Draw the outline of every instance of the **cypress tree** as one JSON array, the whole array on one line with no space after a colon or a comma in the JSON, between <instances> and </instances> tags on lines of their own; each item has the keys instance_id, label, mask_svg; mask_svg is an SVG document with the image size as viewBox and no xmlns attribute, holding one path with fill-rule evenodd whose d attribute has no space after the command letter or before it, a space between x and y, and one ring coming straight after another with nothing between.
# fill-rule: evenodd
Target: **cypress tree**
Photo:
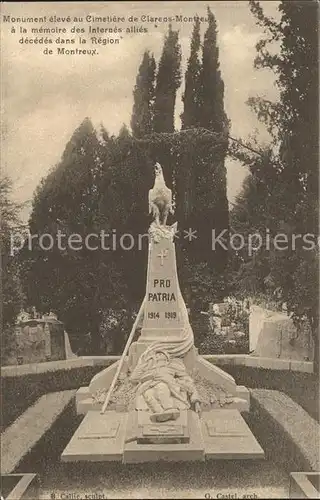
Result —
<instances>
[{"instance_id":1,"label":"cypress tree","mask_svg":"<svg viewBox=\"0 0 320 500\"><path fill-rule=\"evenodd\" d=\"M160 59L156 82L154 113L154 132L174 132L174 116L176 96L177 90L181 83L181 48L179 42L179 36L177 31L173 31L170 24L168 33L165 39L162 54Z\"/></svg>"},{"instance_id":2,"label":"cypress tree","mask_svg":"<svg viewBox=\"0 0 320 500\"><path fill-rule=\"evenodd\" d=\"M131 126L133 135L139 138L152 132L153 113L155 82L155 76L156 64L153 55L150 55L148 51L146 51L143 56L139 69L133 93L134 101L131 120Z\"/></svg>"},{"instance_id":3,"label":"cypress tree","mask_svg":"<svg viewBox=\"0 0 320 500\"><path fill-rule=\"evenodd\" d=\"M215 17L208 6L208 27L205 33L204 38L202 57L201 87L200 96L200 105L201 109L200 118L200 125L205 128L219 133L225 131L227 123L227 118L224 109L224 83L221 76L219 57L219 50L217 42L217 25Z\"/></svg>"}]
</instances>

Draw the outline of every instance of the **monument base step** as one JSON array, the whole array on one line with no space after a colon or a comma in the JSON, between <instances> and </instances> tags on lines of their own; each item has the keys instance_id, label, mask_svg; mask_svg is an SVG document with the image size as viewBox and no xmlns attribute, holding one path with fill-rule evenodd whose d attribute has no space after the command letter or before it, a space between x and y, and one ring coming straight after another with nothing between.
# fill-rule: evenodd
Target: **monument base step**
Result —
<instances>
[{"instance_id":1,"label":"monument base step","mask_svg":"<svg viewBox=\"0 0 320 500\"><path fill-rule=\"evenodd\" d=\"M263 459L265 454L238 410L226 409L216 409L202 413L200 418L195 412L188 410L187 417L189 442L149 444L136 442L139 436L138 429L138 417L136 411L130 413L109 411L102 415L97 411L89 411L86 415L61 456L62 462L93 461L115 461L125 463L136 463L166 461L203 461L207 459Z\"/></svg>"},{"instance_id":2,"label":"monument base step","mask_svg":"<svg viewBox=\"0 0 320 500\"><path fill-rule=\"evenodd\" d=\"M200 420L197 414L192 411L187 411L188 432L190 437L189 442L185 443L165 444L139 444L136 439L126 443L124 448L123 463L138 463L164 461L205 461L204 448L204 444L202 436ZM134 438L138 431L137 415L134 419L133 413L138 413L133 411L128 420L127 436ZM161 426L159 426L159 431L161 434Z\"/></svg>"},{"instance_id":3,"label":"monument base step","mask_svg":"<svg viewBox=\"0 0 320 500\"><path fill-rule=\"evenodd\" d=\"M128 413L118 413L115 411L109 411L104 414L96 411L89 411L84 418L60 457L63 462L94 461L122 461L127 423Z\"/></svg>"},{"instance_id":4,"label":"monument base step","mask_svg":"<svg viewBox=\"0 0 320 500\"><path fill-rule=\"evenodd\" d=\"M264 452L241 415L238 410L226 409L218 409L203 412L201 420L202 433L205 444L205 451L206 459L264 459Z\"/></svg>"}]
</instances>

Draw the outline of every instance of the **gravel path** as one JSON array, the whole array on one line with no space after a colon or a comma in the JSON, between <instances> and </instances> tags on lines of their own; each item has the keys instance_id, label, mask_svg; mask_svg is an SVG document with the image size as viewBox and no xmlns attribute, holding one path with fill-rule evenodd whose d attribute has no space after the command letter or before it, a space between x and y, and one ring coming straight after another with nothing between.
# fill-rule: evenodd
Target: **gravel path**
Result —
<instances>
[{"instance_id":1,"label":"gravel path","mask_svg":"<svg viewBox=\"0 0 320 500\"><path fill-rule=\"evenodd\" d=\"M221 461L217 462L193 463L174 463L126 465L112 463L108 464L68 464L48 465L42 476L41 500L51 499L56 500L102 499L125 498L149 499L156 498L172 499L177 498L284 498L289 498L289 479L287 475L273 464L267 461Z\"/></svg>"}]
</instances>

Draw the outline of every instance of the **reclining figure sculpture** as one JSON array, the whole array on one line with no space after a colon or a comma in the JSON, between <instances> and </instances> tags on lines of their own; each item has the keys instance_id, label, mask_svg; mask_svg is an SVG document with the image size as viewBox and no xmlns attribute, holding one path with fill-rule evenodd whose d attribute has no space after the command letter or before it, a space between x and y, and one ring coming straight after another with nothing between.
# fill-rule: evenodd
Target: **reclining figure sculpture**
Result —
<instances>
[{"instance_id":1,"label":"reclining figure sculpture","mask_svg":"<svg viewBox=\"0 0 320 500\"><path fill-rule=\"evenodd\" d=\"M176 357L171 357L169 353L164 349L151 349L142 354L137 364L130 377L132 382L138 384L136 395L136 410L150 409L151 413L150 420L154 422L161 422L177 419L180 414L180 410L192 408L199 413L200 409L200 401L196 388L192 379L187 373L183 360Z\"/></svg>"}]
</instances>

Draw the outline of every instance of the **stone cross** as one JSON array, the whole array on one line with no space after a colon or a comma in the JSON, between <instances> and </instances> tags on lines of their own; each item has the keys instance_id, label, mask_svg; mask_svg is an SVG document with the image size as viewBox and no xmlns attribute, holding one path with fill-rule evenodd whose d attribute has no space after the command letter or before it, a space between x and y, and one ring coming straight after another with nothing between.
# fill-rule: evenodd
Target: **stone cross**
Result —
<instances>
[{"instance_id":1,"label":"stone cross","mask_svg":"<svg viewBox=\"0 0 320 500\"><path fill-rule=\"evenodd\" d=\"M163 259L168 256L168 251L167 249L165 250L161 250L161 252L156 256L159 257L161 260L161 266L163 266L164 262L164 260Z\"/></svg>"}]
</instances>

